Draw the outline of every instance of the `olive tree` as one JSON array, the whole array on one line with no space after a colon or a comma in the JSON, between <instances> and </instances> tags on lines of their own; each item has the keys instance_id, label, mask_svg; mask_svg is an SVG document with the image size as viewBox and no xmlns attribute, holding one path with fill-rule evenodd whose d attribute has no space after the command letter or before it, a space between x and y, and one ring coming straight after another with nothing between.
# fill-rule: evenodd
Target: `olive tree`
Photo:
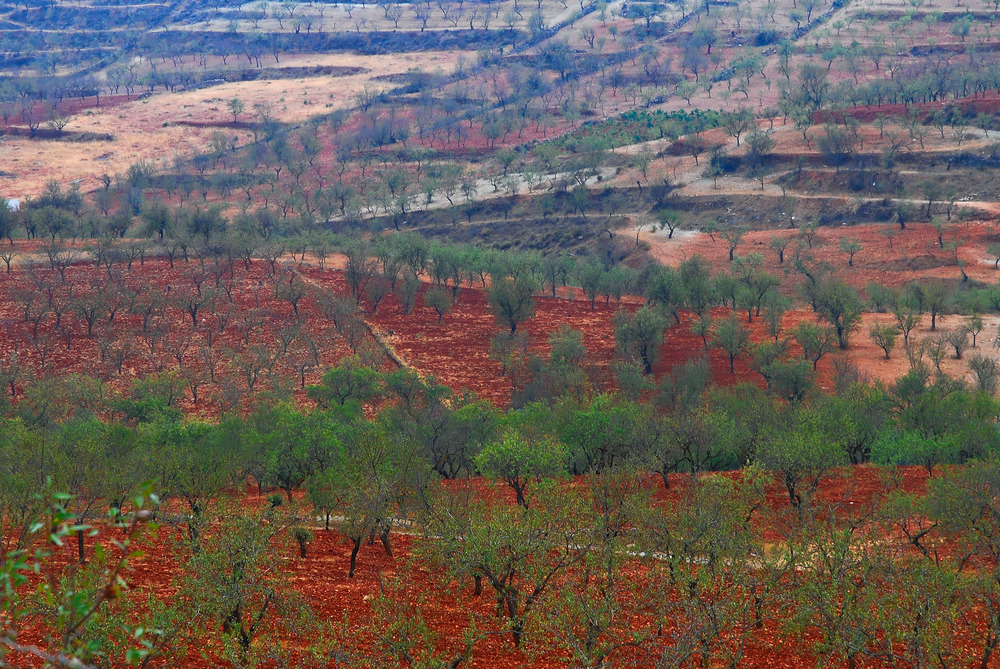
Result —
<instances>
[{"instance_id":1,"label":"olive tree","mask_svg":"<svg viewBox=\"0 0 1000 669\"><path fill-rule=\"evenodd\" d=\"M642 363L645 374L652 373L653 365L659 360L660 349L667 326L666 319L655 308L644 306L632 314L624 310L618 312L614 317L616 349L621 356L628 359L637 359Z\"/></svg>"},{"instance_id":2,"label":"olive tree","mask_svg":"<svg viewBox=\"0 0 1000 669\"><path fill-rule=\"evenodd\" d=\"M725 351L729 360L730 373L735 373L734 363L736 358L748 348L750 341L750 333L736 316L732 314L728 317L718 322L713 329L710 337L712 345Z\"/></svg>"},{"instance_id":3,"label":"olive tree","mask_svg":"<svg viewBox=\"0 0 1000 669\"><path fill-rule=\"evenodd\" d=\"M830 279L819 286L817 293L817 311L835 330L839 346L842 350L848 347L850 337L860 324L863 303L857 292L840 279Z\"/></svg>"},{"instance_id":4,"label":"olive tree","mask_svg":"<svg viewBox=\"0 0 1000 669\"><path fill-rule=\"evenodd\" d=\"M288 518L278 514L276 508L268 507L261 511L248 511L231 508L214 520L214 531L204 537L199 550L190 554L184 564L180 590L181 595L191 606L190 622L215 623L221 631L222 657L235 667L248 668L270 663L288 664L295 649L279 639L283 635L302 636L317 632L318 625L308 605L294 587L282 553L289 550Z\"/></svg>"},{"instance_id":5,"label":"olive tree","mask_svg":"<svg viewBox=\"0 0 1000 669\"><path fill-rule=\"evenodd\" d=\"M485 476L501 479L514 491L518 505L528 509L527 489L531 482L557 475L566 471L566 454L565 447L557 441L551 439L531 440L525 438L515 430L507 430L499 440L485 445L475 459L477 469Z\"/></svg>"},{"instance_id":6,"label":"olive tree","mask_svg":"<svg viewBox=\"0 0 1000 669\"><path fill-rule=\"evenodd\" d=\"M872 340L878 347L882 349L885 355L885 359L888 360L900 334L898 328L892 324L873 324L869 329L869 334Z\"/></svg>"},{"instance_id":7,"label":"olive tree","mask_svg":"<svg viewBox=\"0 0 1000 669\"><path fill-rule=\"evenodd\" d=\"M510 328L510 333L515 335L518 325L534 316L535 302L533 297L534 285L527 277L521 278L512 278L506 277L494 281L489 292L489 303L498 322Z\"/></svg>"},{"instance_id":8,"label":"olive tree","mask_svg":"<svg viewBox=\"0 0 1000 669\"><path fill-rule=\"evenodd\" d=\"M846 455L836 435L829 432L814 413L804 408L798 408L793 416L792 423L787 430L771 439L766 440L758 446L757 459L765 468L779 473L793 508L802 516L810 506L812 499L823 480L834 467L845 463Z\"/></svg>"},{"instance_id":9,"label":"olive tree","mask_svg":"<svg viewBox=\"0 0 1000 669\"><path fill-rule=\"evenodd\" d=\"M477 585L474 594L480 594L482 581L491 588L496 599L496 616L505 622L502 628L509 632L515 647L520 647L531 622L549 594L567 572L586 558L592 542L593 519L579 491L547 486L540 488L533 504L527 508L486 502L471 495L461 488L440 491L440 498L429 504L422 524L426 535L419 548L433 572L438 574L444 583L460 585L473 578Z\"/></svg>"}]
</instances>

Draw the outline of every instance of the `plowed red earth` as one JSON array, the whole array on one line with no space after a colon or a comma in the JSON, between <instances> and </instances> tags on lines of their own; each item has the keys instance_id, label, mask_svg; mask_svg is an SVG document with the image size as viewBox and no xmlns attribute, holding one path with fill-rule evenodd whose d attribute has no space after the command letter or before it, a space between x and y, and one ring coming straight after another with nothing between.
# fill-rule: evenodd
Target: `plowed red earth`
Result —
<instances>
[{"instance_id":1,"label":"plowed red earth","mask_svg":"<svg viewBox=\"0 0 1000 669\"><path fill-rule=\"evenodd\" d=\"M902 231L897 224L883 224L819 227L808 252L817 263L828 263L839 277L861 291L870 280L892 287L900 287L911 281L942 280L955 283L961 280L960 268L947 246L951 242L958 242L958 259L971 279L990 284L996 283L1000 275L987 249L997 241L998 230L992 223L979 221L960 222L956 221L941 234L946 248L939 247L937 231L928 223L910 223ZM767 270L779 276L783 293L793 296L802 277L794 269L794 248L799 241L806 242L798 231L788 228L776 230L748 230L735 251L736 255L760 254L764 257ZM652 252L656 260L675 267L693 254L702 255L717 272L729 267L728 244L717 235L714 240L704 233L690 233L668 240L658 236L652 239ZM838 244L843 237L859 240L864 248L854 256L853 266L848 266L848 257ZM779 264L777 253L768 247L772 237L790 238L783 264ZM885 232L892 232L891 246Z\"/></svg>"},{"instance_id":2,"label":"plowed red earth","mask_svg":"<svg viewBox=\"0 0 1000 669\"><path fill-rule=\"evenodd\" d=\"M291 303L277 298L263 262L252 262L248 270L238 261L232 281L232 305L197 262L177 261L172 269L166 260L148 259L142 266L137 259L130 272L123 263L117 266L124 283L142 299L155 287L168 298L193 289L192 275L205 275L203 290L219 290L218 314L207 305L198 312L196 329L189 313L176 305L166 307L161 318L152 319L150 330L161 330L162 336L153 343L142 327L142 316L130 313L124 304L109 325L106 316L96 323L92 335L88 335L86 321L72 309L66 309L57 328L55 313L49 312L41 321L35 338L33 323L25 321L20 293L41 293L39 300L50 287L60 302L101 291L107 280L107 270L87 262L68 267L64 285L54 270L34 268L41 283L33 281L23 268L0 276L0 362L16 351L23 373L40 375L44 372L42 358L44 353L47 371L56 375L85 374L105 378L115 389L125 389L134 381L155 372L179 369L174 352L185 341L190 343L182 353L183 371L195 376L209 373L205 355L210 343L216 357L216 382L207 381L198 391L200 400L195 404L189 388L178 405L188 413L213 415L219 410L223 385L233 384L249 397L248 383L233 361L261 348L274 358L271 370L265 370L254 386L259 390L281 381L304 400L294 362L307 354L307 337L318 345L320 364L306 371L306 384L317 383L323 371L352 351L330 321L322 316L314 299L308 295L299 303L301 333L288 349L288 355L274 356L279 347L278 332L296 321ZM101 339L114 339L114 347L126 346L130 349L120 375L112 362L100 360ZM260 323L247 340L242 327L255 320ZM220 313L227 313L228 322L222 330Z\"/></svg>"},{"instance_id":3,"label":"plowed red earth","mask_svg":"<svg viewBox=\"0 0 1000 669\"><path fill-rule=\"evenodd\" d=\"M381 330L399 355L418 370L457 390L468 389L498 405L506 404L510 400L511 382L501 375L501 364L489 358L489 342L494 333L501 329L492 312L485 292L479 289L462 288L451 310L439 325L437 313L419 298L412 313L405 314L399 301L391 295L380 303L375 314L368 309L364 318ZM549 334L563 324L583 332L591 375L599 389L607 388L612 379L611 364L615 351L613 317L619 307L612 301L609 306L599 299L592 311L589 300L538 297L534 316L519 327L529 335L531 351L547 354ZM728 357L719 348L705 351L702 339L690 333L690 316L682 314L681 324L668 329L654 373L656 377L698 355L707 355L715 383L726 385L748 380L756 382L761 378L750 370L745 360L737 359L734 375L729 372ZM347 288L341 272L306 268L301 271L312 280L335 291L346 292ZM758 339L762 336L758 322L750 326ZM620 308L634 310L638 305L624 302ZM721 317L725 311L720 309L714 314Z\"/></svg>"},{"instance_id":4,"label":"plowed red earth","mask_svg":"<svg viewBox=\"0 0 1000 669\"><path fill-rule=\"evenodd\" d=\"M442 586L441 581L416 563L411 564L417 539L411 535L393 534L393 557L387 556L380 545L362 547L355 579L346 578L351 544L338 534L317 528L304 560L290 545L281 549L295 588L305 595L319 617L336 623L346 617L359 632L350 642L366 649L374 640L359 630L373 619L372 602L382 583L389 583L395 576L406 574L404 594L411 603L421 602L420 609L439 639L439 648L459 652L472 610L480 620L480 630L499 624L493 616L495 606L486 589L482 597L473 597L470 588L456 591ZM133 561L125 579L132 589L154 592L168 601L176 591L174 580L181 571L171 547L179 538L177 531L165 526L156 537L142 541L146 556ZM818 495L821 504L850 513L878 499L886 488L877 468L862 466L839 471L824 481ZM814 666L815 659L802 651L801 642L781 633L777 620L768 619L763 629L754 632L740 666L765 668ZM490 634L475 645L472 669L539 667L545 669L566 666L565 658L551 655L537 656L516 650L508 634ZM219 634L217 629L203 629L204 641L189 650L186 658L174 666L196 669L224 666L213 653ZM665 490L657 477L650 477L647 484L655 489L655 503L673 503L691 479L686 475L672 475L670 490ZM453 482L453 485L473 485L478 495L492 498L498 503L514 503L508 489L482 480ZM908 492L922 493L927 478L925 470L907 467L900 472L901 487ZM766 496L769 511L778 515L789 509L787 496L776 480ZM64 565L74 559L76 544L74 540L52 559ZM265 503L254 487L246 489L244 503L253 507ZM41 667L41 663L18 657L12 667ZM21 634L22 643L40 642L38 631ZM636 565L633 578L643 579L646 570ZM639 667L654 667L656 663L648 658ZM585 479L578 478L570 485L586 485ZM92 539L87 538L87 553L93 549ZM780 535L774 534L769 540L780 541ZM804 640L813 636L807 630ZM201 655L207 648L207 659Z\"/></svg>"},{"instance_id":5,"label":"plowed red earth","mask_svg":"<svg viewBox=\"0 0 1000 669\"><path fill-rule=\"evenodd\" d=\"M840 122L844 117L849 116L866 123L870 123L876 120L878 116L893 117L904 117L916 110L923 113L925 118L936 112L952 106L956 107L965 115L981 113L994 114L1000 107L1000 99L992 95L981 97L968 97L956 102L943 102L912 104L892 104L857 107L853 109L840 109L818 112L813 115L815 123Z\"/></svg>"},{"instance_id":6,"label":"plowed red earth","mask_svg":"<svg viewBox=\"0 0 1000 669\"><path fill-rule=\"evenodd\" d=\"M295 319L289 302L275 299L264 263L256 262L248 270L237 264L230 324L220 333L219 316L204 306L195 329L188 313L176 306L168 307L157 325L165 332L150 353L140 317L122 308L111 325L102 320L88 337L84 320L68 309L58 327L53 312L42 318L37 338L32 338L33 324L24 320L19 292L37 288L23 269L0 275L0 360L17 351L23 371L42 374L42 353L49 371L61 375L77 373L101 376L119 391L151 372L179 369L173 352L183 341L191 341L182 357L185 373L207 371L204 356L209 336L219 359L216 364L217 380L201 386L197 405L188 389L178 405L188 413L212 416L220 409L223 384L234 383L250 398L247 382L233 365L233 360L259 346L274 354L278 346L277 332ZM403 361L456 391L469 390L501 407L510 401L511 381L501 375L501 364L489 358L489 340L502 326L496 322L484 290L463 287L450 313L438 324L437 314L419 298L413 312L405 315L398 299L390 294L373 314L368 303L363 318L381 331ZM633 299L618 305L598 300L592 310L588 300L563 297L539 296L535 315L520 327L528 334L531 350L546 355L549 334L564 324L581 331L588 351L588 371L597 391L613 388L611 365L615 352L613 318L618 309L634 310L639 303ZM306 384L318 382L322 371L352 352L309 295L299 305L303 336L293 343L288 356L278 356L272 371L264 373L257 390L281 380L292 387L298 400L304 400L294 363L307 336L319 345L320 365L307 371ZM730 373L727 355L717 348L705 349L702 339L690 332L691 315L682 314L680 323L668 328L653 374L658 377L695 356L707 357L716 384L729 385L742 381L762 383L761 377L750 370L745 356L737 359L734 373ZM198 263L175 262L175 268L156 258L123 273L126 284L143 296L151 287L172 294L189 289ZM52 285L63 300L93 292L92 281L102 278L106 271L88 263L69 267L65 286L52 270L36 270L46 286ZM349 292L341 271L299 266L298 270L313 285L341 294ZM100 362L100 339L110 337L132 344L121 375L107 362ZM253 313L264 319L264 325L246 343L240 327ZM748 325L755 341L765 337L758 320ZM828 386L829 372L824 360L820 367L821 386ZM791 313L786 319L790 326L809 315ZM728 310L715 309L712 317L724 317Z\"/></svg>"}]
</instances>

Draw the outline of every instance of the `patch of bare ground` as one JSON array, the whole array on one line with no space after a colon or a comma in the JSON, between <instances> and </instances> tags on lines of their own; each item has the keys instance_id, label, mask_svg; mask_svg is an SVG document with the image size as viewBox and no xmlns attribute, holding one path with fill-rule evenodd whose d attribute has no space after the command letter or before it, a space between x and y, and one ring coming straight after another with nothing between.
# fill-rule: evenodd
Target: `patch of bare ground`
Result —
<instances>
[{"instance_id":1,"label":"patch of bare ground","mask_svg":"<svg viewBox=\"0 0 1000 669\"><path fill-rule=\"evenodd\" d=\"M994 268L995 257L989 255L988 248L997 241L998 230L992 222L970 221L953 223L942 232L943 247L938 244L938 231L928 223L909 223L905 229L888 223L817 228L810 248L806 237L797 227L774 230L747 230L735 251L738 256L756 252L765 256L769 270L783 276L794 276L793 255L797 243L816 261L829 263L850 284L861 290L870 280L897 288L913 280L934 279L961 281L960 261L971 280L991 284L1000 279L1000 272ZM648 224L639 230L640 239L648 243L653 257L667 265L676 266L692 255L698 254L705 258L718 270L728 268L729 246L719 235L693 231L675 231L673 239L668 239L666 231L654 230ZM848 256L840 246L840 239L846 237L860 241L863 249L855 255L853 267L848 265ZM779 262L778 254L768 246L773 237L791 238L786 251L784 264ZM957 256L949 247L949 242L957 242Z\"/></svg>"},{"instance_id":2,"label":"patch of bare ground","mask_svg":"<svg viewBox=\"0 0 1000 669\"><path fill-rule=\"evenodd\" d=\"M100 187L100 175L122 173L132 164L141 160L150 160L160 169L168 168L175 157L188 157L208 147L211 134L233 120L226 106L228 100L239 97L247 107L242 120L250 119L255 104L267 105L275 119L288 123L298 123L318 114L354 105L354 95L368 87L384 90L397 86L379 77L402 73L416 67L449 71L460 57L469 57L461 52L426 52L422 53L370 56L347 54L305 56L283 60L281 65L302 67L332 65L363 68L365 72L346 76L322 76L294 79L231 82L208 88L175 93L161 91L145 99L135 99L119 104L78 110L65 128L67 132L111 134L113 141L68 142L57 139L32 139L24 136L4 137L2 150L4 179L0 181L0 190L5 197L34 196L42 192L46 181L54 179L64 184L79 180L83 191L90 191ZM251 138L249 131L228 129L242 144Z\"/></svg>"}]
</instances>

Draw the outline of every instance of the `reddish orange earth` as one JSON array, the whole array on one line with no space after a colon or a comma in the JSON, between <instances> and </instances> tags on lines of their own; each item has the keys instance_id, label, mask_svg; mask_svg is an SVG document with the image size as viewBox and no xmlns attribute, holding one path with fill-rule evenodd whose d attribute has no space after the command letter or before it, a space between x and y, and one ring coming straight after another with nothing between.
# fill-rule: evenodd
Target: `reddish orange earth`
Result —
<instances>
[{"instance_id":1,"label":"reddish orange earth","mask_svg":"<svg viewBox=\"0 0 1000 669\"><path fill-rule=\"evenodd\" d=\"M413 560L417 537L400 534L392 535L393 557L387 556L380 545L362 547L355 579L347 578L351 542L336 532L316 528L314 541L309 545L306 559L298 556L297 548L285 545L283 557L295 588L305 595L319 617L336 623L347 617L351 627L360 630L373 619L372 601L379 593L380 585L401 576L409 604L421 601L420 611L439 638L439 648L459 652L471 610L485 625L493 619L495 603L485 588L483 597L475 597L470 589L443 588L441 581ZM181 573L172 545L180 539L179 531L164 526L155 537L143 541L140 546L147 556L133 560L124 578L133 590L155 592L168 601L176 591L175 578ZM860 466L840 470L824 481L818 494L819 505L850 514L878 501L887 488L877 467ZM800 642L781 632L779 621L768 619L763 629L753 633L740 666L760 668L812 666L816 660L801 650ZM508 634L490 634L476 644L470 667L477 669L537 667L547 669L565 666L565 659L557 656L532 656L515 649ZM216 648L218 630L204 628L205 643L191 648L178 666L194 669L224 666L210 654L207 660L200 655L201 648ZM657 477L649 477L648 484L654 491L654 503L672 504L691 479L686 475L672 475L670 490L665 490ZM497 503L513 504L513 496L507 488L479 480L451 482L451 485L473 485L478 494L495 499ZM927 479L926 471L910 466L899 471L901 489L920 494ZM787 496L777 480L767 493L767 510L778 515L789 509ZM75 558L76 541L68 543L53 560L66 564ZM242 493L245 505L258 506L264 501L250 486ZM374 640L361 632L351 637L351 643L365 650ZM38 667L42 664L18 657L18 667ZM23 634L22 642L37 642L34 634ZM586 485L586 479L576 478L571 485ZM642 569L636 566L635 578L642 578ZM88 555L93 547L93 539L87 539ZM738 471L723 475L739 477ZM638 666L656 666L649 662Z\"/></svg>"}]
</instances>

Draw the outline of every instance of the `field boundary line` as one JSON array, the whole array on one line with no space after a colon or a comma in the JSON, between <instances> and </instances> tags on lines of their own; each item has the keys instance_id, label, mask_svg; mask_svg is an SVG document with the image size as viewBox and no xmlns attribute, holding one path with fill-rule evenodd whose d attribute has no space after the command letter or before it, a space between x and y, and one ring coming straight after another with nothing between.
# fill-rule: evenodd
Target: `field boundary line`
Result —
<instances>
[{"instance_id":1,"label":"field boundary line","mask_svg":"<svg viewBox=\"0 0 1000 669\"><path fill-rule=\"evenodd\" d=\"M425 374L419 369L404 358L398 353L379 328L362 317L360 319L371 336L391 360L401 368L413 372L418 375L421 381L425 381ZM301 273L298 268L293 266L285 260L282 264L309 285L320 290L327 290L329 289L317 281Z\"/></svg>"}]
</instances>

